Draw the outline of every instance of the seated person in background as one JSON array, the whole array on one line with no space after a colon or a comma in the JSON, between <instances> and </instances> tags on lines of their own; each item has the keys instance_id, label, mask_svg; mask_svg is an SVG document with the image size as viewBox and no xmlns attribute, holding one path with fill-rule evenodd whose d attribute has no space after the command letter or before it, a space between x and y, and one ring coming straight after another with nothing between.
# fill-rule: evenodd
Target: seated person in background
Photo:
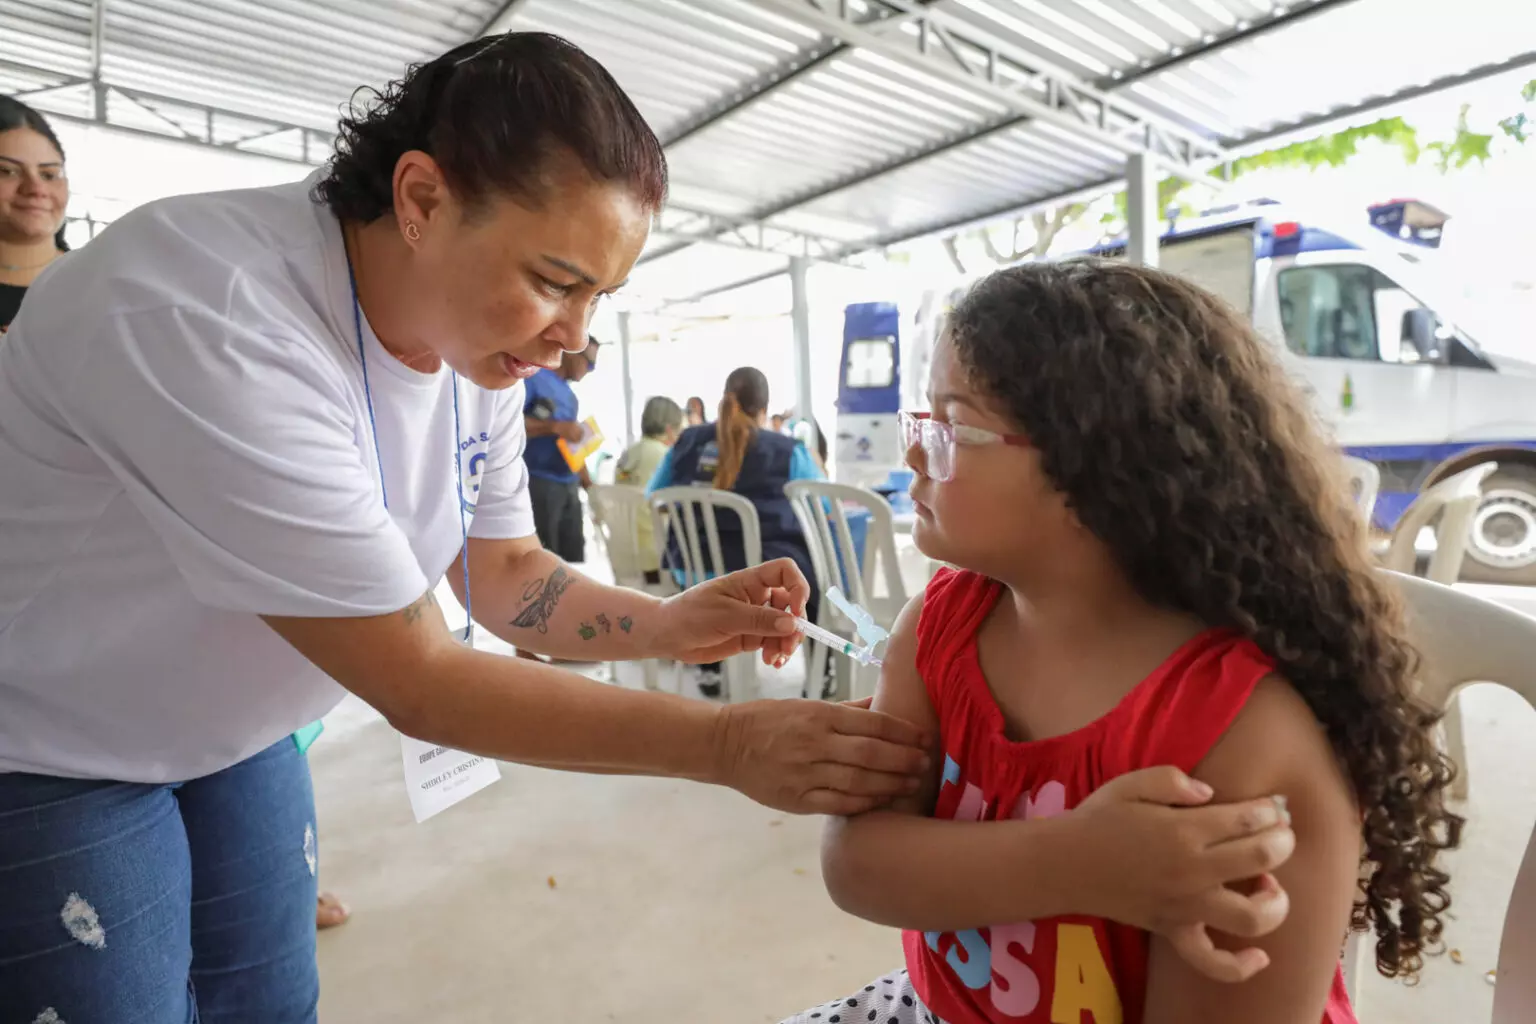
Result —
<instances>
[{"instance_id":1,"label":"seated person in background","mask_svg":"<svg viewBox=\"0 0 1536 1024\"><path fill-rule=\"evenodd\" d=\"M807 543L783 486L793 480L825 478L806 449L792 438L765 429L769 392L766 376L754 367L741 367L728 375L716 422L687 428L666 454L649 485L648 492L680 484L734 491L752 502L759 516L764 562L787 556L795 562L812 586L807 615L814 619L820 596ZM733 514L716 517L725 567L709 566L712 575L745 567L741 525ZM718 666L705 666L700 690L711 696L719 693ZM682 564L675 538L669 543L668 563L675 569Z\"/></svg>"},{"instance_id":2,"label":"seated person in background","mask_svg":"<svg viewBox=\"0 0 1536 1024\"><path fill-rule=\"evenodd\" d=\"M660 396L649 398L643 409L641 422L642 438L623 453L618 462L615 475L615 484L644 488L654 476L669 450L679 438L683 422L683 411L673 400ZM653 522L649 515L642 515L636 525L640 564L647 583L660 584L659 555L655 548Z\"/></svg>"},{"instance_id":3,"label":"seated person in background","mask_svg":"<svg viewBox=\"0 0 1536 1024\"><path fill-rule=\"evenodd\" d=\"M824 476L826 475L829 449L826 435L814 418L791 420L789 433L809 451Z\"/></svg>"},{"instance_id":4,"label":"seated person in background","mask_svg":"<svg viewBox=\"0 0 1536 1024\"><path fill-rule=\"evenodd\" d=\"M850 998L799 1015L795 1024L845 1022L986 1024L1094 1021L1098 1024L1355 1024L1339 965L1346 932L1373 927L1367 953L1385 976L1412 978L1440 939L1450 901L1440 852L1457 846L1462 820L1445 806L1454 767L1435 744L1437 713L1414 697L1417 661L1393 587L1369 562L1364 527L1303 400L1263 341L1219 299L1169 274L1099 260L1028 264L991 275L955 307L931 366L931 416L901 413L920 551L950 563L902 613L891 636L874 705L935 735L932 776L914 796L856 818L831 820L822 853L827 888L842 909L904 931L905 966ZM1248 980L1224 984L1192 968L1202 935L1163 929L1094 889L1073 889L1070 864L1093 865L1102 842L1087 835L1096 810L1127 774L1166 764L1210 785L1218 802L1280 797L1294 825L1294 854L1274 872L1225 893L1232 903L1282 887L1290 899L1285 921L1246 950ZM1021 819L1055 818L1067 868L1023 859ZM1215 946L1229 951L1251 945L1208 917Z\"/></svg>"},{"instance_id":5,"label":"seated person in background","mask_svg":"<svg viewBox=\"0 0 1536 1024\"><path fill-rule=\"evenodd\" d=\"M685 417L687 426L696 426L705 424L707 420L705 406L703 400L697 396L690 396L685 403Z\"/></svg>"}]
</instances>

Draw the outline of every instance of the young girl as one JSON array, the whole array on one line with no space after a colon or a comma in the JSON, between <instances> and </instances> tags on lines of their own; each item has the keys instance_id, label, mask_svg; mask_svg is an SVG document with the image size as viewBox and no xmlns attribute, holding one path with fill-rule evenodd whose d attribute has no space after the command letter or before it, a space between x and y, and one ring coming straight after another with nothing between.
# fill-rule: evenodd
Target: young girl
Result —
<instances>
[{"instance_id":1,"label":"young girl","mask_svg":"<svg viewBox=\"0 0 1536 1024\"><path fill-rule=\"evenodd\" d=\"M932 364L931 418L902 414L921 551L962 569L941 572L897 620L875 706L939 734L933 777L914 799L828 827L822 866L832 898L848 912L905 929L906 970L877 980L858 995L801 1014L795 1022L1135 1024L1343 1024L1354 1021L1338 967L1346 930L1375 928L1377 968L1386 976L1412 976L1440 936L1449 899L1437 854L1457 844L1461 821L1442 802L1454 769L1431 740L1436 715L1410 695L1416 662L1390 582L1373 571L1347 489L1294 390L1261 340L1219 300L1171 276L1125 265L1080 261L1005 269L979 284L955 311ZM1003 821L1084 814L1083 802L1115 776L1166 763L1212 785L1220 801L1283 794L1293 817L1296 853L1275 873L1291 904L1285 923L1257 943L1267 967L1239 985L1214 981L1191 968L1167 939L1104 918L1106 904L1061 879L998 866ZM1018 921L1019 893L1057 888L1062 916ZM1218 947L1248 944L1214 933Z\"/></svg>"}]
</instances>

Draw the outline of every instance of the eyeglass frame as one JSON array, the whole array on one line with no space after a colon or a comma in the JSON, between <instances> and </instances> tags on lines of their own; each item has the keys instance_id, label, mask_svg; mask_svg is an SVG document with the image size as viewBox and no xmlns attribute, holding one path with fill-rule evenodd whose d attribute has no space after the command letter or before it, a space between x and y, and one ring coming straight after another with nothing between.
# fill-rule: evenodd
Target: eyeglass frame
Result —
<instances>
[{"instance_id":1,"label":"eyeglass frame","mask_svg":"<svg viewBox=\"0 0 1536 1024\"><path fill-rule=\"evenodd\" d=\"M904 457L915 445L923 454L923 474L939 483L946 483L954 479L954 454L957 446L962 444L976 446L998 444L1026 448L1034 447L1032 441L1025 435L1000 433L980 428L933 419L931 412L914 412L903 410L898 412L898 428L902 442ZM948 472L942 475L932 473L933 460L923 436L930 432L945 440L948 451ZM914 437L915 443L909 443L909 437Z\"/></svg>"}]
</instances>

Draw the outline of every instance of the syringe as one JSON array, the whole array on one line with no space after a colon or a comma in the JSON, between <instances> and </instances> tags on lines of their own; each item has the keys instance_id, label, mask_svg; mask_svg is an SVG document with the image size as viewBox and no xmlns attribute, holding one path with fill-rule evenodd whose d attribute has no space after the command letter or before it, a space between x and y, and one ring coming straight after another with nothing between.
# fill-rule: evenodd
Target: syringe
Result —
<instances>
[{"instance_id":1,"label":"syringe","mask_svg":"<svg viewBox=\"0 0 1536 1024\"><path fill-rule=\"evenodd\" d=\"M856 646L851 642L799 616L794 618L797 629L809 638L845 655L862 665L880 668L883 663L879 658L875 657L869 648Z\"/></svg>"}]
</instances>

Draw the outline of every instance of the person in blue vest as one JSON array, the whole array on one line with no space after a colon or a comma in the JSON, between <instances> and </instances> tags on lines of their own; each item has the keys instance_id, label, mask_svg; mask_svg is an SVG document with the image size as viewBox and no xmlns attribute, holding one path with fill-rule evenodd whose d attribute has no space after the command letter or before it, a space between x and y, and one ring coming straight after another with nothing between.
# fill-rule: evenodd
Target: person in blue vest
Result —
<instances>
[{"instance_id":1,"label":"person in blue vest","mask_svg":"<svg viewBox=\"0 0 1536 1024\"><path fill-rule=\"evenodd\" d=\"M584 562L584 532L580 490L591 485L585 467L572 471L557 443L562 439L572 446L583 439L578 400L570 385L581 380L596 367L599 342L590 336L585 351L564 353L558 369L542 369L525 382L524 416L527 441L523 458L529 475L529 491L538 539L544 548L570 563Z\"/></svg>"},{"instance_id":2,"label":"person in blue vest","mask_svg":"<svg viewBox=\"0 0 1536 1024\"><path fill-rule=\"evenodd\" d=\"M716 422L687 428L659 466L648 487L648 493L664 487L688 485L732 491L750 500L758 512L764 561L790 557L812 585L806 613L814 622L820 596L806 539L783 488L792 480L826 478L804 445L790 437L767 429L769 392L766 376L754 367L740 367L728 375ZM734 514L716 518L726 572L746 567L741 528ZM708 697L720 693L719 665L705 665L699 689ZM675 540L669 542L667 561L674 566L682 564ZM721 573L721 567L711 566L712 575Z\"/></svg>"}]
</instances>

